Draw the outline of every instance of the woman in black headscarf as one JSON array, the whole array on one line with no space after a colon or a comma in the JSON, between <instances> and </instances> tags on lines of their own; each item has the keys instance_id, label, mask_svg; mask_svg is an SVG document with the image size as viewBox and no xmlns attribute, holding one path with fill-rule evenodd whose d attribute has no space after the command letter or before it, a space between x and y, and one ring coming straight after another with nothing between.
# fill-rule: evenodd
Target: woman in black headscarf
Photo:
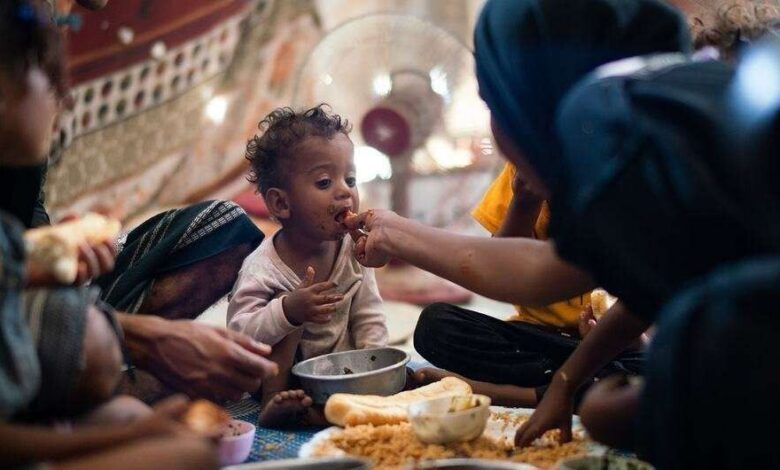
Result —
<instances>
[{"instance_id":1,"label":"woman in black headscarf","mask_svg":"<svg viewBox=\"0 0 780 470\"><path fill-rule=\"evenodd\" d=\"M562 428L564 440L570 436L572 401L577 388L604 363L614 357L653 322L660 307L691 282L717 266L766 249L745 225L716 119L733 72L728 66L714 62L690 63L684 54L623 58L662 51L686 52L689 41L683 19L666 5L650 0L496 0L487 2L475 31L477 74L481 93L491 111L494 134L501 150L551 204L551 234L556 247L529 240L505 240L462 237L416 224L386 212L365 213L351 223L354 228L363 223L370 234L357 245L357 254L366 264L379 265L390 256L400 257L487 296L519 303L542 304L579 294L598 283L621 298L556 374L534 416L518 431L517 442L524 446L549 428Z\"/></svg>"},{"instance_id":2,"label":"woman in black headscarf","mask_svg":"<svg viewBox=\"0 0 780 470\"><path fill-rule=\"evenodd\" d=\"M780 391L780 377L777 373L776 337L780 321L777 312L780 296L780 194L777 183L780 172L777 149L780 144L780 90L759 86L772 82L780 73L780 44L762 44L747 51L737 70L736 79L730 87L724 132L734 133L737 138L730 149L741 205L750 218L746 223L772 254L744 259L721 267L696 283L669 303L659 316L658 331L648 355L648 368L638 419L637 447L639 452L659 468L670 469L705 468L778 468L780 461L775 429L768 429L780 420L780 411L774 404ZM610 390L596 390L588 401L594 403L609 401L626 391L617 388Z\"/></svg>"}]
</instances>

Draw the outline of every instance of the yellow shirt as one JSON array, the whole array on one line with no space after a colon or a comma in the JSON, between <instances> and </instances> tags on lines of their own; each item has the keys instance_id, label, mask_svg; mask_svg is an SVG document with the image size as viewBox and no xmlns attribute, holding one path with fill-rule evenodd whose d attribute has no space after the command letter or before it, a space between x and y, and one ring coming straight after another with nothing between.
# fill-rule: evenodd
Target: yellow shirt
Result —
<instances>
[{"instance_id":1,"label":"yellow shirt","mask_svg":"<svg viewBox=\"0 0 780 470\"><path fill-rule=\"evenodd\" d=\"M475 220L493 234L501 227L513 197L512 185L517 170L509 162L491 185L478 205L473 209L472 214ZM538 308L516 305L517 314L508 320L520 320L535 324L550 326L561 328L576 329L578 325L579 315L589 301L591 295L587 293L569 300ZM544 201L534 227L534 238L542 240L547 239L550 213L548 203Z\"/></svg>"}]
</instances>

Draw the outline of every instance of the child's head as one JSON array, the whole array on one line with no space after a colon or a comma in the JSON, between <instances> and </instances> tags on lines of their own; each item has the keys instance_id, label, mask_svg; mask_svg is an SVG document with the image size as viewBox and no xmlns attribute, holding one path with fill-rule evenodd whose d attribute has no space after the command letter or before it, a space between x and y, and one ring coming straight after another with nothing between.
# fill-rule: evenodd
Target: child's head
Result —
<instances>
[{"instance_id":1,"label":"child's head","mask_svg":"<svg viewBox=\"0 0 780 470\"><path fill-rule=\"evenodd\" d=\"M251 163L250 180L257 185L258 190L263 196L271 214L281 222L285 229L299 231L313 240L338 240L346 233L343 227L336 219L347 210L358 211L359 203L354 162L354 147L348 136L351 127L348 121L330 112L328 105L320 105L302 112L297 112L289 108L280 108L270 114L258 124L262 134L254 136L247 145L246 157Z\"/></svg>"},{"instance_id":2,"label":"child's head","mask_svg":"<svg viewBox=\"0 0 780 470\"><path fill-rule=\"evenodd\" d=\"M0 4L0 164L19 165L35 164L44 160L49 148L52 130L57 111L57 102L66 92L63 54L60 34L38 0L3 0Z\"/></svg>"}]
</instances>

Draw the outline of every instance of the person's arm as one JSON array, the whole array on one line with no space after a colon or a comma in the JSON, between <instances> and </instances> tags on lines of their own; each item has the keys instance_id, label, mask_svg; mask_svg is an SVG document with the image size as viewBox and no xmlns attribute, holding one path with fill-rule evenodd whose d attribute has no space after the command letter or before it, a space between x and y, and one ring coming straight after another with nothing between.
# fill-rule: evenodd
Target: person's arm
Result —
<instances>
[{"instance_id":1,"label":"person's arm","mask_svg":"<svg viewBox=\"0 0 780 470\"><path fill-rule=\"evenodd\" d=\"M364 277L361 285L353 300L350 313L349 324L350 331L356 348L360 349L386 346L388 341L388 333L382 307L382 301L380 296L373 269L364 269Z\"/></svg>"},{"instance_id":2,"label":"person's arm","mask_svg":"<svg viewBox=\"0 0 780 470\"><path fill-rule=\"evenodd\" d=\"M262 282L249 274L240 273L232 293L227 310L227 327L231 330L243 333L262 343L273 345L278 343L289 334L299 328L300 324L294 324L290 321L285 313L284 304L284 297L276 296L273 288L269 286L267 282Z\"/></svg>"},{"instance_id":3,"label":"person's arm","mask_svg":"<svg viewBox=\"0 0 780 470\"><path fill-rule=\"evenodd\" d=\"M187 410L188 401L180 396L167 399L159 404L151 415L124 426L101 426L78 428L72 432L61 432L45 427L4 423L0 425L0 467L6 468L31 462L56 461L110 448L127 442L159 436L187 435L191 433L176 420Z\"/></svg>"},{"instance_id":4,"label":"person's arm","mask_svg":"<svg viewBox=\"0 0 780 470\"><path fill-rule=\"evenodd\" d=\"M527 446L549 429L560 429L562 442L571 440L571 423L575 392L601 368L623 351L649 327L649 322L629 312L621 302L617 302L599 321L555 374L548 389L530 419L521 426L516 435L515 441L518 446Z\"/></svg>"},{"instance_id":5,"label":"person's arm","mask_svg":"<svg viewBox=\"0 0 780 470\"><path fill-rule=\"evenodd\" d=\"M168 386L193 396L201 396L217 400L227 399L234 400L240 399L244 392L254 393L260 386L262 379L277 374L277 365L264 357L270 354L271 348L240 333L188 320L171 321L148 315L133 315L118 313L117 318L123 329L127 348L132 360L138 367L148 371Z\"/></svg>"},{"instance_id":6,"label":"person's arm","mask_svg":"<svg viewBox=\"0 0 780 470\"><path fill-rule=\"evenodd\" d=\"M535 226L543 203L543 199L531 191L518 172L513 183L513 196L508 208L506 215L499 229L494 233L494 237L505 238L518 237L531 238L535 238Z\"/></svg>"},{"instance_id":7,"label":"person's arm","mask_svg":"<svg viewBox=\"0 0 780 470\"><path fill-rule=\"evenodd\" d=\"M363 228L367 233L357 241L355 252L357 259L366 266L375 267L385 265L390 257L397 257L484 296L497 300L531 306L543 306L573 297L593 289L596 285L587 273L559 259L551 242L520 238L499 239L461 235L424 225L401 217L390 211L370 210L344 222L352 230Z\"/></svg>"}]
</instances>

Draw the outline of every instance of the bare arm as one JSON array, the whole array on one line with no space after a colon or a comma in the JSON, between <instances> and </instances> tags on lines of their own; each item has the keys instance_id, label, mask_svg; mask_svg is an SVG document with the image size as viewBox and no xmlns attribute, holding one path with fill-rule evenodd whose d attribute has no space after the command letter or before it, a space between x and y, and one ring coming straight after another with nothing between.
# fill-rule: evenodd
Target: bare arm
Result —
<instances>
[{"instance_id":1,"label":"bare arm","mask_svg":"<svg viewBox=\"0 0 780 470\"><path fill-rule=\"evenodd\" d=\"M56 461L78 456L114 447L131 441L164 436L192 435L178 420L188 406L188 401L180 396L174 396L158 404L151 415L125 426L117 427L100 426L79 428L72 432L60 432L44 427L9 424L0 424L0 467L4 468L31 462Z\"/></svg>"},{"instance_id":2,"label":"bare arm","mask_svg":"<svg viewBox=\"0 0 780 470\"><path fill-rule=\"evenodd\" d=\"M517 237L530 238L534 238L534 227L541 208L541 202L536 204L518 203L513 199L506 216L501 226L494 235L494 237L503 238Z\"/></svg>"},{"instance_id":3,"label":"bare arm","mask_svg":"<svg viewBox=\"0 0 780 470\"><path fill-rule=\"evenodd\" d=\"M499 239L459 235L445 230L433 228L401 217L389 211L376 210L363 213L348 222L349 228L356 229L363 225L368 234L356 244L356 256L365 266L382 266L391 257L396 257L454 282L479 294L498 300L532 306L542 306L579 295L594 288L595 284L589 275L558 258L552 243L522 238Z\"/></svg>"},{"instance_id":4,"label":"bare arm","mask_svg":"<svg viewBox=\"0 0 780 470\"><path fill-rule=\"evenodd\" d=\"M535 234L534 229L542 207L543 199L530 191L520 175L517 175L513 184L513 196L508 208L507 213L501 225L494 235L496 237L505 238L514 237L535 238Z\"/></svg>"},{"instance_id":5,"label":"bare arm","mask_svg":"<svg viewBox=\"0 0 780 470\"><path fill-rule=\"evenodd\" d=\"M255 392L260 386L262 380L277 373L277 366L266 358L271 352L271 348L240 333L188 320L171 321L148 315L130 315L121 313L116 316L124 331L127 348L133 362L143 369L149 371L168 386L192 396L202 396L210 399L221 400L228 399L239 400L244 392Z\"/></svg>"},{"instance_id":6,"label":"bare arm","mask_svg":"<svg viewBox=\"0 0 780 470\"><path fill-rule=\"evenodd\" d=\"M0 425L0 466L10 466L35 461L58 460L104 449L131 440L128 428L99 428L84 430L73 433L57 432L53 430L39 427L11 425Z\"/></svg>"},{"instance_id":7,"label":"bare arm","mask_svg":"<svg viewBox=\"0 0 780 470\"><path fill-rule=\"evenodd\" d=\"M528 445L548 430L557 428L561 429L563 440L571 440L571 418L573 411L574 396L577 390L602 367L619 354L632 342L636 340L651 325L647 321L630 313L620 301L606 313L556 373L545 395L532 416L518 431L515 442L520 446Z\"/></svg>"}]
</instances>

